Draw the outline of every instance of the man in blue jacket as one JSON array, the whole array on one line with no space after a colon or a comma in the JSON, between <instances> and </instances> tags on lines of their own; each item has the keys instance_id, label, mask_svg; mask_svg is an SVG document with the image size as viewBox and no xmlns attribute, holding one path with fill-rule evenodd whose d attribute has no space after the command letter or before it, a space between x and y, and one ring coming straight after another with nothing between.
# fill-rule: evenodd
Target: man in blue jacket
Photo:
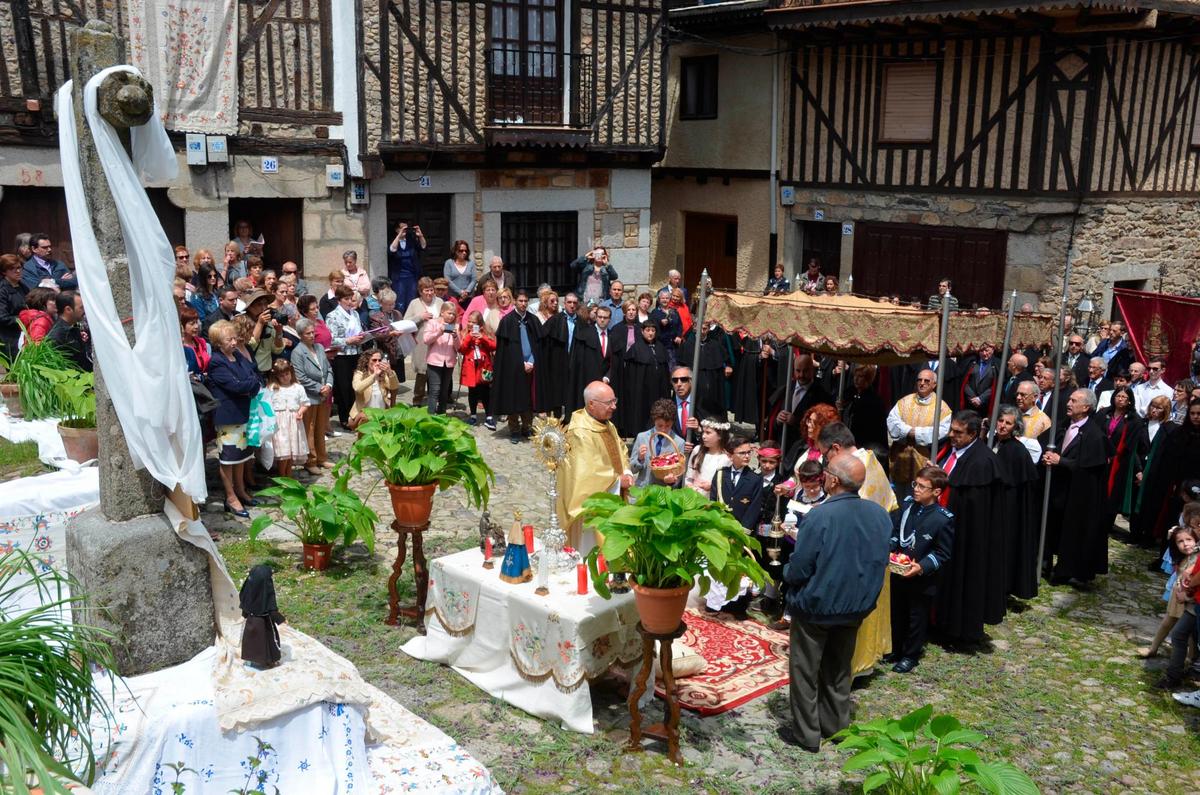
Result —
<instances>
[{"instance_id":1,"label":"man in blue jacket","mask_svg":"<svg viewBox=\"0 0 1200 795\"><path fill-rule=\"evenodd\" d=\"M860 498L857 493L866 476L864 465L855 457L844 453L830 461L824 472L824 489L830 498L810 511L784 572L790 618L790 704L795 730L780 729L782 739L816 753L821 742L850 724L851 663L859 624L873 609L882 587L888 561L892 522L887 512L875 503Z\"/></svg>"}]
</instances>

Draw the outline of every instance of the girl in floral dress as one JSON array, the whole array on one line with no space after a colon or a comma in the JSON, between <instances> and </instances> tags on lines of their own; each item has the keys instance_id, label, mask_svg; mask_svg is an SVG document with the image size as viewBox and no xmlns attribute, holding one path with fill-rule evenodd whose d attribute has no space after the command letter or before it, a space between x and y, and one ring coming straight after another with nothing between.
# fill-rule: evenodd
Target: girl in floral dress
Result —
<instances>
[{"instance_id":1,"label":"girl in floral dress","mask_svg":"<svg viewBox=\"0 0 1200 795\"><path fill-rule=\"evenodd\" d=\"M296 382L291 364L288 360L280 359L275 361L267 377L267 390L276 421L276 429L272 439L278 475L290 478L293 463L303 463L308 455L308 447L302 418L308 409L308 400L304 388Z\"/></svg>"}]
</instances>

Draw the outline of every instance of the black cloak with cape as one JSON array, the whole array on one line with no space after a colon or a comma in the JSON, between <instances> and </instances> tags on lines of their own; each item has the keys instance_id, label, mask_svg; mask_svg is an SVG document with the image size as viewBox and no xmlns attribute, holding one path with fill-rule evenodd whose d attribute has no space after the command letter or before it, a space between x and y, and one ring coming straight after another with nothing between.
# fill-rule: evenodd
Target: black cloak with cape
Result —
<instances>
[{"instance_id":1,"label":"black cloak with cape","mask_svg":"<svg viewBox=\"0 0 1200 795\"><path fill-rule=\"evenodd\" d=\"M521 329L524 325L535 365L534 374L541 364L538 353L538 323L533 313L527 313L522 317L519 312L513 311L501 319L497 331L497 348L494 360L494 378L492 390L492 414L497 415L519 414L534 411L533 394L534 377L525 372L521 340Z\"/></svg>"},{"instance_id":2,"label":"black cloak with cape","mask_svg":"<svg viewBox=\"0 0 1200 795\"><path fill-rule=\"evenodd\" d=\"M1047 527L1046 552L1058 556L1053 575L1057 579L1074 579L1085 582L1108 571L1108 515L1106 507L1106 480L1112 449L1104 429L1093 414L1081 427L1069 447L1061 449L1069 423L1058 431L1057 440L1061 453L1060 463L1052 468L1050 484L1051 499Z\"/></svg>"},{"instance_id":3,"label":"black cloak with cape","mask_svg":"<svg viewBox=\"0 0 1200 795\"><path fill-rule=\"evenodd\" d=\"M655 400L671 397L672 393L669 377L669 353L657 340L650 346L640 336L632 348L624 353L624 369L622 381L622 392L618 397L618 406L624 406L622 418L627 427L618 429L623 437L634 436L651 426L650 409Z\"/></svg>"},{"instance_id":4,"label":"black cloak with cape","mask_svg":"<svg viewBox=\"0 0 1200 795\"><path fill-rule=\"evenodd\" d=\"M241 651L242 660L260 668L270 668L277 664L281 658L279 634L276 625L286 621L277 608L272 569L263 563L252 567L239 593L241 613L245 620L242 636Z\"/></svg>"},{"instance_id":5,"label":"black cloak with cape","mask_svg":"<svg viewBox=\"0 0 1200 795\"><path fill-rule=\"evenodd\" d=\"M548 412L560 417L564 416L563 411L566 404L569 385L569 355L568 351L569 335L565 313L558 312L541 324L538 347L538 365L535 369L536 393L536 411L541 412Z\"/></svg>"},{"instance_id":6,"label":"black cloak with cape","mask_svg":"<svg viewBox=\"0 0 1200 795\"><path fill-rule=\"evenodd\" d=\"M622 437L634 436L643 429L631 429L632 423L627 418L628 412L621 402L624 394L624 357L627 347L629 325L622 321L610 326L608 338L609 343L606 374L609 380L609 384L618 398L618 403L612 419ZM639 324L634 323L634 342L640 341L642 335Z\"/></svg>"},{"instance_id":7,"label":"black cloak with cape","mask_svg":"<svg viewBox=\"0 0 1200 795\"><path fill-rule=\"evenodd\" d=\"M1162 422L1151 441L1148 422L1142 425L1136 456L1135 469L1142 473L1142 480L1137 490L1130 519L1130 534L1132 542L1146 546L1153 546L1155 541L1165 540L1165 536L1156 536L1156 529L1167 524L1167 515L1169 507L1167 473L1169 468L1164 461L1169 439L1180 427L1168 422ZM1173 524L1174 516L1168 520Z\"/></svg>"},{"instance_id":8,"label":"black cloak with cape","mask_svg":"<svg viewBox=\"0 0 1200 795\"><path fill-rule=\"evenodd\" d=\"M606 369L601 355L598 331L593 325L577 321L569 357L568 374L568 389L566 395L566 416L584 406L583 392L587 385L600 379Z\"/></svg>"},{"instance_id":9,"label":"black cloak with cape","mask_svg":"<svg viewBox=\"0 0 1200 795\"><path fill-rule=\"evenodd\" d=\"M1131 406L1121 417L1110 434L1108 429L1112 419L1113 409L1109 406L1097 413L1096 419L1100 426L1107 434L1113 451L1106 477L1106 484L1108 520L1107 525L1110 530L1117 515L1129 513L1124 507L1131 501L1131 492L1133 487L1132 468L1135 463L1138 443L1142 435L1142 421Z\"/></svg>"},{"instance_id":10,"label":"black cloak with cape","mask_svg":"<svg viewBox=\"0 0 1200 795\"><path fill-rule=\"evenodd\" d=\"M1041 502L1040 475L1027 449L1018 439L1011 437L996 442L995 451L1000 470L1001 483L997 497L996 524L1003 529L1005 565L1007 572L1007 592L1018 599L1031 599L1037 596L1039 581L1037 566Z\"/></svg>"},{"instance_id":11,"label":"black cloak with cape","mask_svg":"<svg viewBox=\"0 0 1200 795\"><path fill-rule=\"evenodd\" d=\"M699 373L693 373L693 389L696 389L696 411L703 416L719 418L723 422L727 416L725 393L726 378L724 368L732 365L727 356L726 333L719 327L715 327L704 335L700 346ZM693 328L685 338L677 353L677 360L680 366L691 367L694 359L697 330Z\"/></svg>"},{"instance_id":12,"label":"black cloak with cape","mask_svg":"<svg viewBox=\"0 0 1200 795\"><path fill-rule=\"evenodd\" d=\"M984 640L984 624L998 624L1004 617L1007 595L1007 575L1004 569L1004 528L995 521L996 497L1000 481L1000 471L996 457L984 440L977 439L958 457L949 477L949 494L945 506L954 516L954 542L952 554L942 570L935 610L935 622L942 634L954 640L976 642ZM944 469L952 450L947 445L937 459Z\"/></svg>"},{"instance_id":13,"label":"black cloak with cape","mask_svg":"<svg viewBox=\"0 0 1200 795\"><path fill-rule=\"evenodd\" d=\"M759 426L768 396L774 390L775 376L778 365L776 357L762 359L763 343L761 338L739 335L732 338L735 362L731 388L730 409L738 422Z\"/></svg>"}]
</instances>

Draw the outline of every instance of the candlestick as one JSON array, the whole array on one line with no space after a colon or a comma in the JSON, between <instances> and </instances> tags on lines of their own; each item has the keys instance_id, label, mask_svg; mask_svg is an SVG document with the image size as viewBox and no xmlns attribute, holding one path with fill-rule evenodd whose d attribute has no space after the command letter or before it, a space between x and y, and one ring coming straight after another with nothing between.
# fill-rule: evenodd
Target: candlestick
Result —
<instances>
[{"instance_id":1,"label":"candlestick","mask_svg":"<svg viewBox=\"0 0 1200 795\"><path fill-rule=\"evenodd\" d=\"M494 548L492 539L490 536L485 539L485 559L483 565L485 569L495 568L492 560Z\"/></svg>"},{"instance_id":2,"label":"candlestick","mask_svg":"<svg viewBox=\"0 0 1200 795\"><path fill-rule=\"evenodd\" d=\"M587 575L587 566L583 563L579 563L576 568L577 570L577 579L578 593L585 596L588 592Z\"/></svg>"},{"instance_id":3,"label":"candlestick","mask_svg":"<svg viewBox=\"0 0 1200 795\"><path fill-rule=\"evenodd\" d=\"M534 530L532 525L524 525L523 528L524 538L526 549L529 554L533 554L534 550Z\"/></svg>"},{"instance_id":4,"label":"candlestick","mask_svg":"<svg viewBox=\"0 0 1200 795\"><path fill-rule=\"evenodd\" d=\"M606 573L608 569L606 561L602 553L598 553L598 570L600 574Z\"/></svg>"},{"instance_id":5,"label":"candlestick","mask_svg":"<svg viewBox=\"0 0 1200 795\"><path fill-rule=\"evenodd\" d=\"M546 596L550 593L548 588L549 566L550 560L544 548L539 556L537 577L538 583L534 593L541 596Z\"/></svg>"}]
</instances>

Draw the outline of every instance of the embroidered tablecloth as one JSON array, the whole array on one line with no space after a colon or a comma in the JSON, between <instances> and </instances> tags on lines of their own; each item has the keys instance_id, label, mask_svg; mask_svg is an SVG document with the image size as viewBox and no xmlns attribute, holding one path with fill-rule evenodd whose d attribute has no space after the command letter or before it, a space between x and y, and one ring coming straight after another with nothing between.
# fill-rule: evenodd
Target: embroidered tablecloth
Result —
<instances>
[{"instance_id":1,"label":"embroidered tablecloth","mask_svg":"<svg viewBox=\"0 0 1200 795\"><path fill-rule=\"evenodd\" d=\"M401 648L418 659L448 664L483 690L537 716L560 721L563 727L584 733L593 732L589 681L618 664L627 666L641 659L641 637L636 628L638 617L632 594L616 595L608 601L593 592L579 596L575 571L549 579L549 596L535 595L536 582L509 584L499 579L499 559L494 569L483 569L483 556L476 548L434 560L430 564L428 635L415 637Z\"/></svg>"}]
</instances>

